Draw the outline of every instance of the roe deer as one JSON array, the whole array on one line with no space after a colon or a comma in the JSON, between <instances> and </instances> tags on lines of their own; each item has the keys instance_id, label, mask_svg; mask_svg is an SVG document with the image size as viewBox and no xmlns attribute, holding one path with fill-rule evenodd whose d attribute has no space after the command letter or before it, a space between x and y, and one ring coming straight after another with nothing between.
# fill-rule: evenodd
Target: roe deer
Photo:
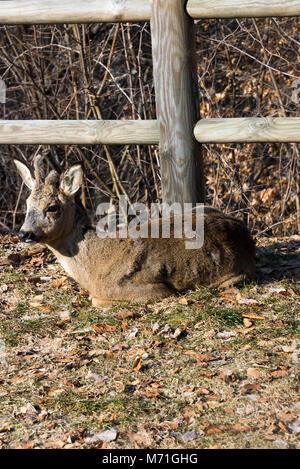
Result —
<instances>
[{"instance_id":1,"label":"roe deer","mask_svg":"<svg viewBox=\"0 0 300 469\"><path fill-rule=\"evenodd\" d=\"M18 171L31 192L27 200L27 211L25 221L19 233L20 239L27 242L39 242L49 247L68 274L90 293L96 304L105 305L118 301L128 301L134 303L144 303L156 301L173 294L204 286L228 285L255 278L255 250L254 243L247 229L242 222L207 206L204 211L204 243L201 249L185 249L185 239L173 238L102 239L97 234L90 224L85 210L75 200L75 195L82 185L83 173L80 165L75 165L60 175L54 169L46 176L42 174L41 157L37 156L34 163L34 178L30 170L20 161L15 160Z\"/></svg>"}]
</instances>

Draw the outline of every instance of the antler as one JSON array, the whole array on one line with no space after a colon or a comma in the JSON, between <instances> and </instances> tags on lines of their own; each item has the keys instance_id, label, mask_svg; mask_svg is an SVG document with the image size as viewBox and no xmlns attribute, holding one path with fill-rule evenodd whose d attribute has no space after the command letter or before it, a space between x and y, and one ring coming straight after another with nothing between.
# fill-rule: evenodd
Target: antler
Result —
<instances>
[{"instance_id":1,"label":"antler","mask_svg":"<svg viewBox=\"0 0 300 469\"><path fill-rule=\"evenodd\" d=\"M49 174L48 175L45 180L45 184L56 185L59 183L59 175L56 170L51 170Z\"/></svg>"},{"instance_id":2,"label":"antler","mask_svg":"<svg viewBox=\"0 0 300 469\"><path fill-rule=\"evenodd\" d=\"M33 163L34 165L34 174L35 180L39 183L40 183L44 180L46 175L45 172L44 158L42 155L38 154L34 157Z\"/></svg>"}]
</instances>

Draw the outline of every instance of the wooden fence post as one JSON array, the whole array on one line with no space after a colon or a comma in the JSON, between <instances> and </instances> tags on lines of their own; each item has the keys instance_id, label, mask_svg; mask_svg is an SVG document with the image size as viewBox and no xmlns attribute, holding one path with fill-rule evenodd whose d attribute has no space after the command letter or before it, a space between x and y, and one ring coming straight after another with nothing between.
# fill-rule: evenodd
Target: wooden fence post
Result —
<instances>
[{"instance_id":1,"label":"wooden fence post","mask_svg":"<svg viewBox=\"0 0 300 469\"><path fill-rule=\"evenodd\" d=\"M156 107L160 133L160 160L163 202L170 204L176 202L182 204L186 202L196 204L204 201L203 167L201 149L193 134L193 128L199 118L199 103L193 30L193 20L186 14L185 9L186 0L151 0L152 8L151 26L154 82L156 94Z\"/></svg>"}]
</instances>

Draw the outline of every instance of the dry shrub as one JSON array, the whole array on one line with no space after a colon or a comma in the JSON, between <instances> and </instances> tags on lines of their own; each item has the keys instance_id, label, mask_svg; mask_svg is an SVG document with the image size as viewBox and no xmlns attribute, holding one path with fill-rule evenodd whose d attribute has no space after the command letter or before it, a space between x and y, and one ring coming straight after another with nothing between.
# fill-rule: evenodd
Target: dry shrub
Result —
<instances>
[{"instance_id":1,"label":"dry shrub","mask_svg":"<svg viewBox=\"0 0 300 469\"><path fill-rule=\"evenodd\" d=\"M0 76L7 84L7 104L0 107L3 119L155 119L155 98L152 71L150 23L121 25L113 24L31 26L0 26ZM299 106L293 99L293 84L299 75L298 42L298 24L295 18L204 20L196 22L196 30L201 117L296 116ZM299 154L296 144L228 144L224 145L205 145L204 155L207 190L207 202L245 219L254 233L266 232L271 235L291 235L300 230L299 185ZM86 203L93 214L99 202L117 198L122 193L131 201L155 202L161 199L158 151L157 146L58 146L2 145L0 157L0 214L3 227L18 227L22 219L23 203L26 194L12 164L13 155L30 162L36 152L46 152L52 165L68 166L76 161L84 163L86 177Z\"/></svg>"}]
</instances>

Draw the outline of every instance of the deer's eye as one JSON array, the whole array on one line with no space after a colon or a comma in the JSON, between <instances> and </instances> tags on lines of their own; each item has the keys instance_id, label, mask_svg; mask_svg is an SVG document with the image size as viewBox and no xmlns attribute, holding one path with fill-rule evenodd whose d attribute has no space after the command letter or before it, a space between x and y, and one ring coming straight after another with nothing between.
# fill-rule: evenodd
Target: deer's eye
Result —
<instances>
[{"instance_id":1,"label":"deer's eye","mask_svg":"<svg viewBox=\"0 0 300 469\"><path fill-rule=\"evenodd\" d=\"M59 209L59 205L56 204L55 206L55 204L50 206L46 209L47 214L48 213L57 213Z\"/></svg>"}]
</instances>

